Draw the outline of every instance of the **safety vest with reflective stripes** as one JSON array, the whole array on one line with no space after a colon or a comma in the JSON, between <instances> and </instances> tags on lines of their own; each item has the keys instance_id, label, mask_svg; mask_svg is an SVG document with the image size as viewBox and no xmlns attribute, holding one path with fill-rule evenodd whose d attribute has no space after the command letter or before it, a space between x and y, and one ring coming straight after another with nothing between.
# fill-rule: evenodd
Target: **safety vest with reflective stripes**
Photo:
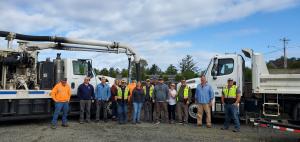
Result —
<instances>
[{"instance_id":1,"label":"safety vest with reflective stripes","mask_svg":"<svg viewBox=\"0 0 300 142\"><path fill-rule=\"evenodd\" d=\"M155 86L151 85L149 91L150 91L149 94L151 98L153 94L154 87ZM144 86L143 89L146 96L146 87L148 86Z\"/></svg>"},{"instance_id":2,"label":"safety vest with reflective stripes","mask_svg":"<svg viewBox=\"0 0 300 142\"><path fill-rule=\"evenodd\" d=\"M237 86L235 85L234 85L229 89L228 90L228 85L226 85L223 89L223 93L225 98L236 98L237 94L236 95L237 90Z\"/></svg>"},{"instance_id":3,"label":"safety vest with reflective stripes","mask_svg":"<svg viewBox=\"0 0 300 142\"><path fill-rule=\"evenodd\" d=\"M127 100L128 99L129 91L128 87L126 87L124 93L124 100ZM122 99L122 91L121 87L118 87L118 92L117 99Z\"/></svg>"},{"instance_id":4,"label":"safety vest with reflective stripes","mask_svg":"<svg viewBox=\"0 0 300 142\"><path fill-rule=\"evenodd\" d=\"M183 92L184 99L188 99L189 91L189 87L186 85ZM179 94L178 96L177 94L176 100L178 101Z\"/></svg>"}]
</instances>

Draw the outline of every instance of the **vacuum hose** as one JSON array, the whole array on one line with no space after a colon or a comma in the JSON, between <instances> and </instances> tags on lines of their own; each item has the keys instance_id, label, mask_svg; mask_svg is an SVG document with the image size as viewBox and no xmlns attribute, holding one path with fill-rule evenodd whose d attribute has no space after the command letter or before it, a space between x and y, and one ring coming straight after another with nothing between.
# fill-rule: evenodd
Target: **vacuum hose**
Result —
<instances>
[{"instance_id":1,"label":"vacuum hose","mask_svg":"<svg viewBox=\"0 0 300 142\"><path fill-rule=\"evenodd\" d=\"M65 43L66 41L64 37L47 36L39 36L27 35L15 33L13 33L5 31L0 31L0 37L7 37L11 35L11 33L14 37L12 38L16 39L30 41L38 41L43 42L41 41L50 42L58 42Z\"/></svg>"}]
</instances>

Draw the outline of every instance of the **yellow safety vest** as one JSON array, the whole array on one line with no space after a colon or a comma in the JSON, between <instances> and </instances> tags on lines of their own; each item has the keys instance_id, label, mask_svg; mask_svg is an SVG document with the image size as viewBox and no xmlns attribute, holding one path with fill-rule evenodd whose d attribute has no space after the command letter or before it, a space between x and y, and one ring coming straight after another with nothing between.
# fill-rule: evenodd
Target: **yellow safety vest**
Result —
<instances>
[{"instance_id":1,"label":"yellow safety vest","mask_svg":"<svg viewBox=\"0 0 300 142\"><path fill-rule=\"evenodd\" d=\"M189 91L189 87L186 85L183 92L184 99L188 99ZM178 102L178 96L179 98L178 94L176 98L177 100Z\"/></svg>"},{"instance_id":2,"label":"yellow safety vest","mask_svg":"<svg viewBox=\"0 0 300 142\"><path fill-rule=\"evenodd\" d=\"M129 91L128 87L125 88L124 96L124 100L127 100L128 99ZM117 99L122 99L122 91L121 87L118 87L118 92Z\"/></svg>"},{"instance_id":3,"label":"yellow safety vest","mask_svg":"<svg viewBox=\"0 0 300 142\"><path fill-rule=\"evenodd\" d=\"M151 98L153 94L154 87L155 86L151 85L149 91L150 91L149 94ZM143 89L146 96L146 86L143 87Z\"/></svg>"},{"instance_id":4,"label":"yellow safety vest","mask_svg":"<svg viewBox=\"0 0 300 142\"><path fill-rule=\"evenodd\" d=\"M235 85L234 85L229 89L228 90L228 85L226 85L223 89L223 93L225 98L236 98L237 94L236 95L237 90L237 86Z\"/></svg>"}]
</instances>

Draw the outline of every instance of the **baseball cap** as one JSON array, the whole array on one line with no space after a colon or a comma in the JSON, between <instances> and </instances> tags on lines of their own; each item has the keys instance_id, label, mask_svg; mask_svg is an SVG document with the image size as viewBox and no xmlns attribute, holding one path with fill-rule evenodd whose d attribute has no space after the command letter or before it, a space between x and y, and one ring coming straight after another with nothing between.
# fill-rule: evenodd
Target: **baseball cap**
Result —
<instances>
[{"instance_id":1,"label":"baseball cap","mask_svg":"<svg viewBox=\"0 0 300 142\"><path fill-rule=\"evenodd\" d=\"M233 81L233 79L232 78L228 78L228 81Z\"/></svg>"}]
</instances>

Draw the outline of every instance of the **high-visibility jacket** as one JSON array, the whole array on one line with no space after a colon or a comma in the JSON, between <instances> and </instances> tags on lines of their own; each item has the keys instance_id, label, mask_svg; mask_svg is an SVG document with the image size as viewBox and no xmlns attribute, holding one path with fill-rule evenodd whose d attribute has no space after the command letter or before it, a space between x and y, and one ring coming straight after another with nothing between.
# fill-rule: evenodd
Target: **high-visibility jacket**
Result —
<instances>
[{"instance_id":1,"label":"high-visibility jacket","mask_svg":"<svg viewBox=\"0 0 300 142\"><path fill-rule=\"evenodd\" d=\"M118 90L117 99L120 99L121 101L123 93L121 87L118 87ZM127 100L129 95L129 89L130 88L126 87L124 93L124 100Z\"/></svg>"},{"instance_id":2,"label":"high-visibility jacket","mask_svg":"<svg viewBox=\"0 0 300 142\"><path fill-rule=\"evenodd\" d=\"M136 86L136 83L131 83L127 86L130 92L129 93L131 94L129 94L131 98L132 94L132 93Z\"/></svg>"},{"instance_id":3,"label":"high-visibility jacket","mask_svg":"<svg viewBox=\"0 0 300 142\"><path fill-rule=\"evenodd\" d=\"M68 102L70 100L71 94L71 89L69 85L67 83L64 87L60 81L59 83L57 83L53 89L51 91L51 95L52 99L56 102Z\"/></svg>"},{"instance_id":4,"label":"high-visibility jacket","mask_svg":"<svg viewBox=\"0 0 300 142\"><path fill-rule=\"evenodd\" d=\"M154 86L153 85L150 85L149 94L151 98L153 94ZM143 89L146 96L146 90L147 86L144 86Z\"/></svg>"},{"instance_id":5,"label":"high-visibility jacket","mask_svg":"<svg viewBox=\"0 0 300 142\"><path fill-rule=\"evenodd\" d=\"M189 87L186 85L184 89L183 94L184 99L188 99L189 95ZM178 100L179 95L177 95L176 99L178 102L179 98Z\"/></svg>"},{"instance_id":6,"label":"high-visibility jacket","mask_svg":"<svg viewBox=\"0 0 300 142\"><path fill-rule=\"evenodd\" d=\"M229 89L228 90L228 85L226 85L223 89L224 98L236 98L237 94L236 95L237 89L238 87L235 85L234 85Z\"/></svg>"}]
</instances>

